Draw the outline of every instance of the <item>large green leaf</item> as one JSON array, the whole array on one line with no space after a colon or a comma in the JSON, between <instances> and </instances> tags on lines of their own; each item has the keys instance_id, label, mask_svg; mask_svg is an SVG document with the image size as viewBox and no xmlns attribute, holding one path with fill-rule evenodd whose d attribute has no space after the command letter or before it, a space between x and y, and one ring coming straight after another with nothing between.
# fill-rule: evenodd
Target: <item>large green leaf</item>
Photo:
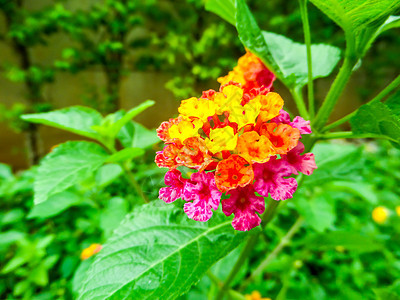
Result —
<instances>
[{"instance_id":1,"label":"large green leaf","mask_svg":"<svg viewBox=\"0 0 400 300\"><path fill-rule=\"evenodd\" d=\"M226 255L241 243L249 233L238 232L232 228L231 219L217 212L213 216L208 222L196 222L187 218L182 209L157 201L150 204L138 207L125 219L106 243L87 273L87 278L80 292L79 299L163 299L174 299L189 290L214 263Z\"/></svg>"},{"instance_id":2,"label":"large green leaf","mask_svg":"<svg viewBox=\"0 0 400 300\"><path fill-rule=\"evenodd\" d=\"M100 125L102 120L101 114L92 108L80 106L73 106L70 107L45 113L30 114L20 116L23 120L35 123L43 124L64 130L72 132L76 134L94 139L99 139L99 134L91 128L93 126Z\"/></svg>"},{"instance_id":3,"label":"large green leaf","mask_svg":"<svg viewBox=\"0 0 400 300\"><path fill-rule=\"evenodd\" d=\"M102 147L94 143L79 141L71 141L60 145L45 157L40 164L37 174L35 177L34 189L35 195L34 200L36 205L47 200L49 196L59 193L76 184L92 176L94 171L100 167L109 156Z\"/></svg>"},{"instance_id":4,"label":"large green leaf","mask_svg":"<svg viewBox=\"0 0 400 300\"><path fill-rule=\"evenodd\" d=\"M400 121L399 116L395 115L389 107L383 103L379 102L373 102L361 106L358 110L356 114L350 121L352 127L352 131L357 134L369 133L374 134L380 135L392 141L396 146L400 146Z\"/></svg>"},{"instance_id":5,"label":"large green leaf","mask_svg":"<svg viewBox=\"0 0 400 300\"><path fill-rule=\"evenodd\" d=\"M377 36L386 29L382 26L386 21L393 22L387 18L400 7L400 0L310 0L315 5L324 13L342 28L345 32L348 45L352 47L351 51L355 51L356 55L361 58Z\"/></svg>"},{"instance_id":6,"label":"large green leaf","mask_svg":"<svg viewBox=\"0 0 400 300\"><path fill-rule=\"evenodd\" d=\"M57 215L71 206L79 204L81 200L77 194L71 192L65 191L54 195L50 197L45 201L34 206L30 212L27 217L28 219L35 218L48 218Z\"/></svg>"},{"instance_id":7,"label":"large green leaf","mask_svg":"<svg viewBox=\"0 0 400 300\"><path fill-rule=\"evenodd\" d=\"M306 44L297 43L286 37L274 33L262 31L262 33L269 48L273 58L278 66L283 77L281 79L288 87L299 88L307 84L308 80L307 54L306 52ZM339 48L324 44L315 44L311 46L312 60L312 67L313 79L323 77L329 76L339 61L341 52Z\"/></svg>"},{"instance_id":8,"label":"large green leaf","mask_svg":"<svg viewBox=\"0 0 400 300\"><path fill-rule=\"evenodd\" d=\"M218 15L231 24L235 26L236 21L235 12L235 0L206 0L205 5L206 10L210 11Z\"/></svg>"},{"instance_id":9,"label":"large green leaf","mask_svg":"<svg viewBox=\"0 0 400 300\"><path fill-rule=\"evenodd\" d=\"M307 84L308 80L308 72L306 46L307 45L295 42L284 36L273 33L260 30L254 17L247 6L244 0L236 0L236 27L238 31L240 39L245 47L258 56L273 73L290 89L300 88ZM322 44L311 45L313 75L313 79L328 76L333 70L340 59L340 50L333 46ZM229 9L230 6L226 5L225 10ZM218 9L215 13L219 13Z\"/></svg>"},{"instance_id":10,"label":"large green leaf","mask_svg":"<svg viewBox=\"0 0 400 300\"><path fill-rule=\"evenodd\" d=\"M388 16L398 8L400 7L400 0L312 0L310 1L342 28L345 32L356 34L367 27L372 26L374 27L385 22Z\"/></svg>"}]
</instances>

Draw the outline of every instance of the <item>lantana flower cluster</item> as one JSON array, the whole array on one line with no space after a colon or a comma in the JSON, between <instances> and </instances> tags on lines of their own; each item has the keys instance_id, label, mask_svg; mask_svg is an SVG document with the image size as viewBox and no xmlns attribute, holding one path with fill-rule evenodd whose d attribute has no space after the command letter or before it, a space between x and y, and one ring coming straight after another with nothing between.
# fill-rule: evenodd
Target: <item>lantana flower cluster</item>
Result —
<instances>
[{"instance_id":1,"label":"lantana flower cluster","mask_svg":"<svg viewBox=\"0 0 400 300\"><path fill-rule=\"evenodd\" d=\"M300 142L302 134L311 134L310 122L296 116L292 121L289 115L283 108L284 102L280 95L272 91L272 85L275 77L256 56L248 52L239 61L237 66L227 76L217 79L221 85L219 91L211 90L204 91L199 99L194 97L181 101L178 117L162 123L157 130L158 137L166 143L163 151L158 151L155 160L157 166L168 168L165 178L166 187L160 189L159 198L168 204L180 198L185 200L183 209L190 219L206 222L221 203L223 213L228 216L234 214L232 225L236 230L247 231L259 225L261 221L260 215L265 211L265 197L270 197L275 200L285 200L292 197L297 188L297 181L291 176L300 173L310 175L316 167L313 153L302 154L305 146ZM192 169L190 178L184 178L179 167L186 167Z\"/></svg>"}]
</instances>

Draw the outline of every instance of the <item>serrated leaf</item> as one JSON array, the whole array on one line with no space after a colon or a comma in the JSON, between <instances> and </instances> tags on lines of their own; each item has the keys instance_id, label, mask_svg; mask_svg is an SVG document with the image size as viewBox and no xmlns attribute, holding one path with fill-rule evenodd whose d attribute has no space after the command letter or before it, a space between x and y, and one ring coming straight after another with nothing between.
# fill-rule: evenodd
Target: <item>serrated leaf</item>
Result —
<instances>
[{"instance_id":1,"label":"serrated leaf","mask_svg":"<svg viewBox=\"0 0 400 300\"><path fill-rule=\"evenodd\" d=\"M396 0L312 0L310 1L342 28L346 32L351 32L355 34L368 26L376 26L376 23L384 23L387 17L398 8L400 7L400 1Z\"/></svg>"},{"instance_id":2,"label":"serrated leaf","mask_svg":"<svg viewBox=\"0 0 400 300\"><path fill-rule=\"evenodd\" d=\"M351 51L360 58L363 56L374 40L380 33L383 25L389 16L399 8L400 8L400 0L316 0L312 0L310 1L343 29L346 35L347 43L352 47Z\"/></svg>"},{"instance_id":3,"label":"serrated leaf","mask_svg":"<svg viewBox=\"0 0 400 300\"><path fill-rule=\"evenodd\" d=\"M297 43L286 37L274 33L262 31L262 33L274 59L283 75L282 81L289 87L295 87L300 88L307 84L308 80L307 54L306 52L306 44ZM324 44L314 44L311 46L312 60L312 67L313 79L329 76L340 59L340 49L336 47Z\"/></svg>"},{"instance_id":4,"label":"serrated leaf","mask_svg":"<svg viewBox=\"0 0 400 300\"><path fill-rule=\"evenodd\" d=\"M182 209L157 201L150 204L138 207L124 220L97 255L96 259L87 272L88 276L80 292L79 299L119 299L123 298L136 299L174 299L189 290L215 262L222 258L241 243L250 233L237 232L232 228L231 219L217 212L213 216L209 222L196 222L187 218Z\"/></svg>"},{"instance_id":5,"label":"serrated leaf","mask_svg":"<svg viewBox=\"0 0 400 300\"><path fill-rule=\"evenodd\" d=\"M370 133L380 135L390 140L394 143L398 145L400 144L400 121L399 116L397 116L390 110L388 106L383 103L379 102L373 102L361 106L357 111L356 115L350 120L352 130L355 134L359 134Z\"/></svg>"},{"instance_id":6,"label":"serrated leaf","mask_svg":"<svg viewBox=\"0 0 400 300\"><path fill-rule=\"evenodd\" d=\"M21 118L26 121L50 126L71 132L83 136L97 140L99 138L99 134L91 128L93 126L100 125L102 118L101 114L95 110L91 108L82 106L74 106L62 109L44 113L22 115Z\"/></svg>"},{"instance_id":7,"label":"serrated leaf","mask_svg":"<svg viewBox=\"0 0 400 300\"><path fill-rule=\"evenodd\" d=\"M298 43L284 36L269 32L261 31L244 0L236 0L236 27L238 31L240 39L245 47L258 56L271 71L290 89L299 89L308 83L307 53L305 44ZM341 51L336 47L324 44L316 44L311 46L313 74L313 79L328 76L332 72L339 61Z\"/></svg>"},{"instance_id":8,"label":"serrated leaf","mask_svg":"<svg viewBox=\"0 0 400 300\"><path fill-rule=\"evenodd\" d=\"M61 192L74 185L92 176L94 171L98 169L105 161L108 157L107 153L100 145L93 143L81 141L71 141L60 145L45 157L41 162L36 177L35 175L34 190L35 194L34 199L35 205L47 200L51 196Z\"/></svg>"},{"instance_id":9,"label":"serrated leaf","mask_svg":"<svg viewBox=\"0 0 400 300\"><path fill-rule=\"evenodd\" d=\"M37 218L48 218L57 215L70 207L79 204L81 198L76 194L71 192L65 191L54 195L48 198L47 201L38 204L34 206L30 212L27 217L28 219Z\"/></svg>"}]
</instances>

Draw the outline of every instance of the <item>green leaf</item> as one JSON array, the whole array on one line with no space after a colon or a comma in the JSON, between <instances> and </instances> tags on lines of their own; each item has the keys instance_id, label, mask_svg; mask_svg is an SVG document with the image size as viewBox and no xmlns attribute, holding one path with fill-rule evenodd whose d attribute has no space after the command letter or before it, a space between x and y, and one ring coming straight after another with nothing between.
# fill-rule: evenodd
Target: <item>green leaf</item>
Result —
<instances>
[{"instance_id":1,"label":"green leaf","mask_svg":"<svg viewBox=\"0 0 400 300\"><path fill-rule=\"evenodd\" d=\"M156 103L152 100L148 100L144 102L128 111L124 116L112 124L108 130L109 137L110 136L115 137L124 125L128 123L130 121L136 116L148 108L154 105Z\"/></svg>"},{"instance_id":2,"label":"green leaf","mask_svg":"<svg viewBox=\"0 0 400 300\"><path fill-rule=\"evenodd\" d=\"M390 14L400 7L400 1L396 0L311 0L311 2L336 23L347 33L357 34L362 30L369 26L376 26L376 23L383 23Z\"/></svg>"},{"instance_id":3,"label":"green leaf","mask_svg":"<svg viewBox=\"0 0 400 300\"><path fill-rule=\"evenodd\" d=\"M143 149L139 148L126 148L122 150L115 153L108 158L106 162L114 163L126 161L143 155L145 152Z\"/></svg>"},{"instance_id":4,"label":"green leaf","mask_svg":"<svg viewBox=\"0 0 400 300\"><path fill-rule=\"evenodd\" d=\"M233 0L206 0L205 7L205 9L214 13L218 15L229 23L235 26L236 21L235 16L235 1Z\"/></svg>"},{"instance_id":5,"label":"green leaf","mask_svg":"<svg viewBox=\"0 0 400 300\"><path fill-rule=\"evenodd\" d=\"M118 138L121 142L124 147L134 147L138 148L145 149L151 146L160 141L160 139L158 138L155 130L150 130L138 123L133 121L126 124L121 130L118 135Z\"/></svg>"},{"instance_id":6,"label":"green leaf","mask_svg":"<svg viewBox=\"0 0 400 300\"><path fill-rule=\"evenodd\" d=\"M305 44L297 43L284 36L273 33L260 30L256 21L243 0L236 0L236 25L240 39L245 47L258 56L273 73L290 89L299 89L308 83L308 79L307 53ZM313 75L313 79L328 76L334 69L340 59L340 49L329 45L321 44L311 45Z\"/></svg>"},{"instance_id":7,"label":"green leaf","mask_svg":"<svg viewBox=\"0 0 400 300\"><path fill-rule=\"evenodd\" d=\"M128 212L128 204L126 200L122 198L118 197L114 197L109 200L105 209L101 212L100 217L100 227L103 231L106 238L108 238L111 234L118 226L124 218Z\"/></svg>"},{"instance_id":8,"label":"green leaf","mask_svg":"<svg viewBox=\"0 0 400 300\"><path fill-rule=\"evenodd\" d=\"M6 247L15 242L22 239L26 236L26 233L14 230L10 230L2 233L0 233L0 247Z\"/></svg>"},{"instance_id":9,"label":"green leaf","mask_svg":"<svg viewBox=\"0 0 400 300\"><path fill-rule=\"evenodd\" d=\"M339 231L327 232L329 233L320 234L312 236L306 240L306 244L309 249L318 250L322 250L322 251L334 248L337 246L342 246L347 250L361 253L366 252L372 252L381 250L384 247L376 241L370 237L364 236L359 234L355 232Z\"/></svg>"},{"instance_id":10,"label":"green leaf","mask_svg":"<svg viewBox=\"0 0 400 300\"><path fill-rule=\"evenodd\" d=\"M303 184L312 186L321 185L331 181L340 180L356 181L360 180L359 170L363 168L363 156L361 155L363 148L352 145L346 145L330 143L319 143L312 149L315 156L316 164L318 168L314 171L313 176L306 177Z\"/></svg>"},{"instance_id":11,"label":"green leaf","mask_svg":"<svg viewBox=\"0 0 400 300\"><path fill-rule=\"evenodd\" d=\"M117 164L108 164L101 166L96 173L95 177L96 183L99 187L103 187L108 185L111 183L120 176L123 172L123 170L121 166Z\"/></svg>"},{"instance_id":12,"label":"green leaf","mask_svg":"<svg viewBox=\"0 0 400 300\"><path fill-rule=\"evenodd\" d=\"M37 174L35 178L34 189L35 194L34 199L35 205L47 200L51 196L61 192L74 185L92 176L94 171L96 170L104 163L108 156L104 149L99 145L94 143L79 141L71 141L60 145L51 152L41 162Z\"/></svg>"},{"instance_id":13,"label":"green leaf","mask_svg":"<svg viewBox=\"0 0 400 300\"><path fill-rule=\"evenodd\" d=\"M8 179L13 177L13 175L12 170L10 166L2 163L0 163L0 179Z\"/></svg>"},{"instance_id":14,"label":"green leaf","mask_svg":"<svg viewBox=\"0 0 400 300\"><path fill-rule=\"evenodd\" d=\"M307 54L306 52L306 44L297 43L288 38L274 33L262 31L262 33L269 48L272 56L278 66L283 76L281 79L287 87L300 88L307 84L308 80ZM311 46L313 79L329 76L340 59L340 49L336 47L324 44L315 44Z\"/></svg>"},{"instance_id":15,"label":"green leaf","mask_svg":"<svg viewBox=\"0 0 400 300\"><path fill-rule=\"evenodd\" d=\"M336 215L334 207L334 202L331 198L328 193L325 193L317 195L310 200L303 196L296 197L295 204L299 213L303 216L309 226L318 232L323 232L332 227L336 219Z\"/></svg>"},{"instance_id":16,"label":"green leaf","mask_svg":"<svg viewBox=\"0 0 400 300\"><path fill-rule=\"evenodd\" d=\"M30 212L27 217L28 219L37 218L48 218L57 215L65 210L71 206L79 204L81 199L77 194L71 192L65 191L54 195L48 198L47 201L38 204L34 206Z\"/></svg>"},{"instance_id":17,"label":"green leaf","mask_svg":"<svg viewBox=\"0 0 400 300\"><path fill-rule=\"evenodd\" d=\"M354 54L361 58L380 32L382 24L384 24L390 14L396 11L400 6L400 0L312 0L310 1L343 29L346 35L347 47L351 48L352 55Z\"/></svg>"},{"instance_id":18,"label":"green leaf","mask_svg":"<svg viewBox=\"0 0 400 300\"><path fill-rule=\"evenodd\" d=\"M74 106L70 107L45 113L22 115L21 118L26 121L50 126L71 132L83 136L97 140L99 138L99 134L90 127L101 124L102 118L101 114L92 108L80 106Z\"/></svg>"},{"instance_id":19,"label":"green leaf","mask_svg":"<svg viewBox=\"0 0 400 300\"><path fill-rule=\"evenodd\" d=\"M150 204L138 207L127 217L100 251L88 272L88 276L81 290L79 299L120 299L124 297L131 299L174 299L189 290L215 262L222 258L241 243L250 234L236 231L232 228L231 219L216 211L209 222L196 222L187 218L182 209L171 205L166 205L159 200Z\"/></svg>"},{"instance_id":20,"label":"green leaf","mask_svg":"<svg viewBox=\"0 0 400 300\"><path fill-rule=\"evenodd\" d=\"M400 145L400 121L399 116L397 116L390 110L388 106L383 103L379 102L373 102L361 106L357 111L356 115L350 120L352 131L356 134L362 134L366 133L377 134L390 140L399 147Z\"/></svg>"}]
</instances>

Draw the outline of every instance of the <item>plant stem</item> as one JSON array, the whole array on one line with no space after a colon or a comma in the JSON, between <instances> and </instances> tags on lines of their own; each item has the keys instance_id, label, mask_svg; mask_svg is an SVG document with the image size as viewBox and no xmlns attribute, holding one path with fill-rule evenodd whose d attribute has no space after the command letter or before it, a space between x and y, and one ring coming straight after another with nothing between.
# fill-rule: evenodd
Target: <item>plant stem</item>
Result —
<instances>
[{"instance_id":1,"label":"plant stem","mask_svg":"<svg viewBox=\"0 0 400 300\"><path fill-rule=\"evenodd\" d=\"M331 132L323 134L317 137L320 139L331 139L350 138L356 139L363 138L372 138L379 139L379 138L383 139L387 139L394 142L398 142L397 141L387 136L383 136L378 134L369 133L361 134L354 134L354 133L350 131L347 131L343 132Z\"/></svg>"},{"instance_id":2,"label":"plant stem","mask_svg":"<svg viewBox=\"0 0 400 300\"><path fill-rule=\"evenodd\" d=\"M215 286L219 289L220 289L223 284L219 279L219 278L214 275L209 269L206 273L206 274L210 279L214 285ZM241 294L240 293L230 289L229 291L228 289L228 294L229 294L231 298L237 299L241 299L245 300L246 298Z\"/></svg>"},{"instance_id":3,"label":"plant stem","mask_svg":"<svg viewBox=\"0 0 400 300\"><path fill-rule=\"evenodd\" d=\"M269 264L272 260L276 258L278 254L282 251L284 247L288 245L295 234L301 227L303 225L304 219L301 217L299 217L286 234L280 241L279 243L274 249L260 264L251 274L242 285L241 290L245 289L251 281L261 273Z\"/></svg>"},{"instance_id":4,"label":"plant stem","mask_svg":"<svg viewBox=\"0 0 400 300\"><path fill-rule=\"evenodd\" d=\"M134 176L127 166L123 163L119 163L122 168L129 184L134 188L137 193L142 199L145 203L149 203L149 199L147 197L144 193L140 186L136 180Z\"/></svg>"},{"instance_id":5,"label":"plant stem","mask_svg":"<svg viewBox=\"0 0 400 300\"><path fill-rule=\"evenodd\" d=\"M351 75L354 66L357 60L350 56L346 56L344 60L343 64L328 93L320 109L317 114L313 123L313 127L316 131L320 131L326 123L339 98L343 91Z\"/></svg>"},{"instance_id":6,"label":"plant stem","mask_svg":"<svg viewBox=\"0 0 400 300\"><path fill-rule=\"evenodd\" d=\"M398 75L391 83L382 90L379 94L369 101L366 103L371 103L380 101L400 85L400 75ZM351 113L332 123L324 127L322 131L323 132L330 130L346 122L352 118L357 113L358 109L357 109Z\"/></svg>"},{"instance_id":7,"label":"plant stem","mask_svg":"<svg viewBox=\"0 0 400 300\"><path fill-rule=\"evenodd\" d=\"M238 259L235 264L221 288L219 292L215 298L215 300L219 300L223 299L225 291L229 289L231 283L235 277L238 271L240 270L248 256L251 252L256 244L261 231L260 231L249 238ZM280 202L271 199L268 206L266 211L262 217L261 230L264 230L265 226L272 220L275 213L276 209Z\"/></svg>"},{"instance_id":8,"label":"plant stem","mask_svg":"<svg viewBox=\"0 0 400 300\"><path fill-rule=\"evenodd\" d=\"M290 91L292 95L297 107L300 114L303 118L307 120L309 119L309 115L307 110L301 93L301 89L297 88L292 88L294 89L290 89Z\"/></svg>"},{"instance_id":9,"label":"plant stem","mask_svg":"<svg viewBox=\"0 0 400 300\"><path fill-rule=\"evenodd\" d=\"M131 171L127 165L126 162L117 163L121 166L121 167L124 173L125 178L126 178L128 183L136 192L142 199L145 203L149 203L149 199L148 198L144 193ZM108 150L112 155L118 151L115 148L114 143L108 143L104 141L102 141L102 143Z\"/></svg>"},{"instance_id":10,"label":"plant stem","mask_svg":"<svg viewBox=\"0 0 400 300\"><path fill-rule=\"evenodd\" d=\"M313 85L312 64L311 42L311 38L310 29L308 16L307 5L307 0L299 0L301 16L303 25L304 38L306 46L307 55L308 77L308 110L311 120L314 116L315 111L314 104L314 89Z\"/></svg>"}]
</instances>

